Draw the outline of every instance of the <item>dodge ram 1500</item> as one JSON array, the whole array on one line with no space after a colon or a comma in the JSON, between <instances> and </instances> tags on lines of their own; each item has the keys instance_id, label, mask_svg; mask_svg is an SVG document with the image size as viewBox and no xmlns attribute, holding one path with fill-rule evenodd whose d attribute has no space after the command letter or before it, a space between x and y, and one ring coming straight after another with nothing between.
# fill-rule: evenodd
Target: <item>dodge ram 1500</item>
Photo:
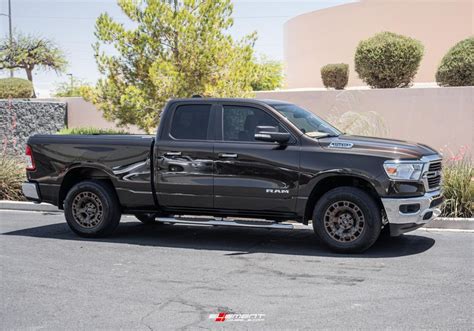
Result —
<instances>
[{"instance_id":1,"label":"dodge ram 1500","mask_svg":"<svg viewBox=\"0 0 474 331\"><path fill-rule=\"evenodd\" d=\"M28 181L23 184L23 192L28 199L53 204L64 210L66 220L71 229L80 236L96 237L110 235L117 226L123 213L132 214L145 223L203 222L203 215L210 225L226 224L242 226L281 225L283 221L296 221L307 225L310 220L318 238L330 248L339 252L360 252L370 247L378 238L383 228L395 236L422 226L440 213L439 206L443 200L440 188L442 159L436 151L425 145L396 140L346 135L314 114L294 104L275 100L193 98L170 100L163 111L156 135L35 135L29 138L26 148Z\"/></svg>"}]
</instances>

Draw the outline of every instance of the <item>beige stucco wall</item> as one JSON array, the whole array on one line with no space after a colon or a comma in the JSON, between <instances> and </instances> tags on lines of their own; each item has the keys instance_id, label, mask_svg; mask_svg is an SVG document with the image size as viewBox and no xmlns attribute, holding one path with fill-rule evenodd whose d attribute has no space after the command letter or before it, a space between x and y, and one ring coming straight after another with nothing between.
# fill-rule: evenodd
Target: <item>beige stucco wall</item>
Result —
<instances>
[{"instance_id":1,"label":"beige stucco wall","mask_svg":"<svg viewBox=\"0 0 474 331\"><path fill-rule=\"evenodd\" d=\"M421 41L426 50L414 82L434 82L434 76L438 65L446 51L457 42L473 34L474 30L474 0L363 0L363 1L333 7L304 14L291 19L284 25L284 57L287 88L318 87L323 87L320 75L320 68L324 65L330 63L348 63L350 68L349 86L359 86L364 84L357 76L354 70L354 54L359 41L382 31L389 31L412 37Z\"/></svg>"},{"instance_id":2,"label":"beige stucco wall","mask_svg":"<svg viewBox=\"0 0 474 331\"><path fill-rule=\"evenodd\" d=\"M343 90L344 91L328 90L282 91L256 93L258 98L267 98L287 101L295 103L333 122L341 117L345 113L352 111L360 114L377 113L381 121L378 129L383 126L385 130L377 131L380 136L424 143L444 152L448 158L452 153L456 154L461 148L466 148L468 153L474 158L474 99L474 87L454 87L450 88L426 88Z\"/></svg>"},{"instance_id":3,"label":"beige stucco wall","mask_svg":"<svg viewBox=\"0 0 474 331\"><path fill-rule=\"evenodd\" d=\"M60 100L67 103L67 124L69 128L85 127L89 127L109 129L116 129L117 127L115 123L107 120L103 117L103 113L96 108L92 103L86 101L81 97L69 97L67 98L60 98ZM118 129L123 130L133 133L145 133L134 125Z\"/></svg>"}]
</instances>

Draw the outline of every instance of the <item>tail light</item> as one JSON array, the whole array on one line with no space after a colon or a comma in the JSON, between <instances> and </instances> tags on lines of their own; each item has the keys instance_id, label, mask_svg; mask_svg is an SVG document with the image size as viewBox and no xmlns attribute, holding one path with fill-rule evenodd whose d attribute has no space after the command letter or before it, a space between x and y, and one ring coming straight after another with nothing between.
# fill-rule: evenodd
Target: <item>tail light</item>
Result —
<instances>
[{"instance_id":1,"label":"tail light","mask_svg":"<svg viewBox=\"0 0 474 331\"><path fill-rule=\"evenodd\" d=\"M31 147L28 145L26 145L26 149L25 153L26 157L25 156L26 162L26 170L32 171L36 169Z\"/></svg>"}]
</instances>

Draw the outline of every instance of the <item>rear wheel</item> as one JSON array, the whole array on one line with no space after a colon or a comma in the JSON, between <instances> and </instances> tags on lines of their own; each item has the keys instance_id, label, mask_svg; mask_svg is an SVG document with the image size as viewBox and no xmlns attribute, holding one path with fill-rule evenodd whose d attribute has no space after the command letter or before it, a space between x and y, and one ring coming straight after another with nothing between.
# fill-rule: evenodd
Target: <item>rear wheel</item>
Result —
<instances>
[{"instance_id":1,"label":"rear wheel","mask_svg":"<svg viewBox=\"0 0 474 331\"><path fill-rule=\"evenodd\" d=\"M364 251L374 244L380 234L382 222L380 210L372 197L365 192L357 188L351 187L341 187L330 190L320 198L315 207L313 215L313 227L315 232L319 239L331 249L337 252L346 253L356 253Z\"/></svg>"},{"instance_id":2,"label":"rear wheel","mask_svg":"<svg viewBox=\"0 0 474 331\"><path fill-rule=\"evenodd\" d=\"M64 211L66 220L72 231L81 236L86 237L101 237L106 236L112 233L118 225L121 217L121 213L118 201L114 191L107 184L100 181L92 180L86 180L75 185L68 193L64 202Z\"/></svg>"}]
</instances>

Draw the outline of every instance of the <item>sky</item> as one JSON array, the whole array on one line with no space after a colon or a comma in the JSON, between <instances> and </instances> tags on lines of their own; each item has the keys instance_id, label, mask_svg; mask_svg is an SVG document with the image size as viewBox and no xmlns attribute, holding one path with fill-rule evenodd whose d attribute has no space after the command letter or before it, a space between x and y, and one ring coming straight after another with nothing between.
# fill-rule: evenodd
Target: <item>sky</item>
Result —
<instances>
[{"instance_id":1,"label":"sky","mask_svg":"<svg viewBox=\"0 0 474 331\"><path fill-rule=\"evenodd\" d=\"M128 20L122 13L115 0L12 0L12 21L14 30L51 39L63 50L69 63L68 67L65 73L59 75L54 72L40 72L36 70L33 77L35 88L39 97L49 97L60 82L69 81L68 73L79 79L91 83L95 83L99 77L91 45L95 41L94 32L95 19L103 12L107 12L114 18L124 23ZM242 0L234 0L234 25L228 32L236 39L257 30L258 38L255 49L257 55L262 55L275 60L283 60L283 26L286 21L295 16L308 12L350 2L350 0L277 1L265 0L256 1ZM8 36L8 18L0 15L0 37ZM0 0L0 14L8 14L8 0ZM22 71L16 71L14 77L26 77ZM8 77L10 72L2 71L0 77Z\"/></svg>"}]
</instances>

